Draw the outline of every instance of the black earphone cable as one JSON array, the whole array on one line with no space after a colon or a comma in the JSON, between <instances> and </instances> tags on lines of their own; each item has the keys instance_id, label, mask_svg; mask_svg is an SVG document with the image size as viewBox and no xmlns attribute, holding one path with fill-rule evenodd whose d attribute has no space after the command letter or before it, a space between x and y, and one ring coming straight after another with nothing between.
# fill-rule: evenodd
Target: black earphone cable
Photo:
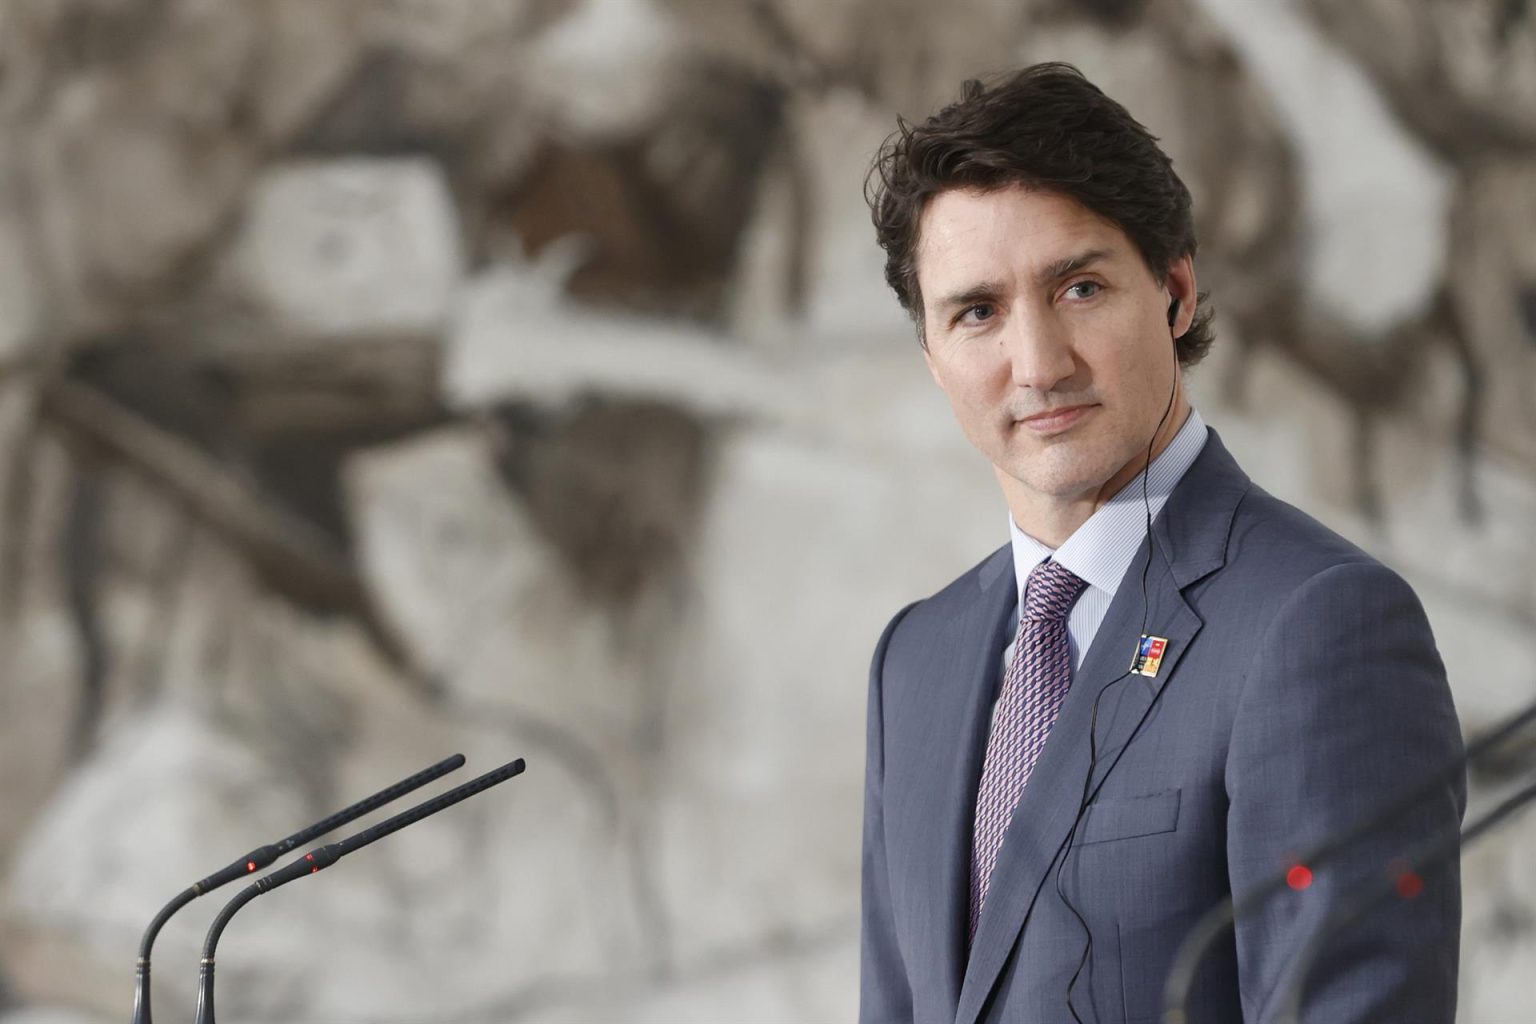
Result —
<instances>
[{"instance_id":1,"label":"black earphone cable","mask_svg":"<svg viewBox=\"0 0 1536 1024\"><path fill-rule=\"evenodd\" d=\"M1068 985L1066 1002L1075 1024L1084 1024L1072 1001L1083 970L1092 963L1093 934L1085 918L1068 897L1063 887L1063 880L1078 829L1104 781L1094 787L1093 780L1097 770L1097 715L1100 701L1108 691L1131 676L1131 668L1100 689L1090 710L1090 761L1078 810L1063 844L1055 885L1058 897L1078 921L1084 932L1086 940L1083 952ZM1158 437L1173 407L1180 371L1177 352L1177 337L1174 337L1175 364L1174 375L1165 409L1149 442L1141 476L1146 523L1147 554L1141 577L1142 603L1142 620L1138 637L1145 637L1149 616L1148 582L1155 542L1153 533L1148 484L1152 455ZM1121 749L1122 753L1135 738L1160 695L1160 691L1143 712ZM1168 316L1170 331L1176 320L1180 302L1176 297L1171 303Z\"/></svg>"}]
</instances>

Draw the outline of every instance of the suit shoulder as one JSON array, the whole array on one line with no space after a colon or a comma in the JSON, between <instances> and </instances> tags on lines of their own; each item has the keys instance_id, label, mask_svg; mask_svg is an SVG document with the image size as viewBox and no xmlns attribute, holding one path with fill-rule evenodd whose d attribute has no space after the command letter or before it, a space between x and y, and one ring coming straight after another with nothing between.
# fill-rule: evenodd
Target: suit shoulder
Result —
<instances>
[{"instance_id":1,"label":"suit shoulder","mask_svg":"<svg viewBox=\"0 0 1536 1024\"><path fill-rule=\"evenodd\" d=\"M1390 578L1401 583L1401 577L1377 558L1299 508L1276 497L1256 485L1245 494L1233 518L1224 568L1212 581L1217 590L1224 583L1241 585L1247 594L1266 593L1274 600L1283 600L1324 573L1340 580L1360 574L1376 578ZM1358 566L1354 572L1329 572L1344 566Z\"/></svg>"},{"instance_id":2,"label":"suit shoulder","mask_svg":"<svg viewBox=\"0 0 1536 1024\"><path fill-rule=\"evenodd\" d=\"M960 614L976 607L993 587L1006 579L1013 579L1013 564L1011 546L1005 543L940 589L903 607L890 620L882 637L882 644L913 642L922 642L944 628Z\"/></svg>"},{"instance_id":3,"label":"suit shoulder","mask_svg":"<svg viewBox=\"0 0 1536 1024\"><path fill-rule=\"evenodd\" d=\"M1003 576L1013 578L1013 562L1011 545L1005 544L991 552L977 563L935 592L914 602L905 620L918 624L933 618L946 619L957 611L971 606Z\"/></svg>"}]
</instances>

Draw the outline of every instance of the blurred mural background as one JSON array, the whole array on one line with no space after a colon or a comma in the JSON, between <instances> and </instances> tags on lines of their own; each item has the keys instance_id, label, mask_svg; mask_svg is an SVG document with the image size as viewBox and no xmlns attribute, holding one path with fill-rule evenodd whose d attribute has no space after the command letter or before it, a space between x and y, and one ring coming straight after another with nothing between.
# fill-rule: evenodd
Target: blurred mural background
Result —
<instances>
[{"instance_id":1,"label":"blurred mural background","mask_svg":"<svg viewBox=\"0 0 1536 1024\"><path fill-rule=\"evenodd\" d=\"M1220 311L1217 350L1190 378L1198 406L1260 483L1323 519L1403 572L1425 598L1470 736L1536 694L1536 10L1520 0L186 0L3 0L0 30L0 1022L90 1024L127 1019L138 936L156 908L195 877L457 749L480 770L522 754L527 776L249 908L219 947L221 1012L245 1022L844 1022L856 1011L858 834L867 658L887 616L1005 542L1004 505L925 374L912 332L885 287L861 195L864 168L898 111L914 118L955 97L964 78L1045 58L1073 60L1161 136L1197 199L1201 279ZM1463 1020L1528 1023L1536 990L1536 821L1525 820L1467 855ZM159 1018L190 1020L200 939L223 894L185 910L160 937L155 974ZM1484 795L1516 770L1509 758L1473 774Z\"/></svg>"}]
</instances>

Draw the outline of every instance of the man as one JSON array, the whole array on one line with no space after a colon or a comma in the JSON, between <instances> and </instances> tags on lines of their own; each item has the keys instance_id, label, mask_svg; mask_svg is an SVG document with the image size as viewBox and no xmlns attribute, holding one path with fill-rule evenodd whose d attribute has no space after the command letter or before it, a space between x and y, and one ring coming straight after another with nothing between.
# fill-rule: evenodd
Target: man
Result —
<instances>
[{"instance_id":1,"label":"man","mask_svg":"<svg viewBox=\"0 0 1536 1024\"><path fill-rule=\"evenodd\" d=\"M1213 337L1196 285L1190 196L1153 136L1069 65L1034 66L989 88L970 82L960 102L888 139L871 174L870 200L891 286L916 322L925 360L967 437L991 461L1010 513L1010 542L935 595L901 610L880 637L871 668L865 807L861 1020L868 1024L1159 1020L1163 988L1176 948L1203 912L1284 872L1301 852L1366 817L1461 756L1460 734L1443 669L1418 600L1396 573L1251 482L1187 402L1180 371L1203 356ZM1391 821L1237 921L1204 960L1189 1002L1191 1022L1269 1021L1293 985L1306 983L1308 1021L1451 1022L1454 1017L1460 905L1455 865L1426 874L1422 892L1338 932L1300 980L1297 956L1358 885L1422 842L1456 835L1465 799L1461 783L1443 785Z\"/></svg>"}]
</instances>

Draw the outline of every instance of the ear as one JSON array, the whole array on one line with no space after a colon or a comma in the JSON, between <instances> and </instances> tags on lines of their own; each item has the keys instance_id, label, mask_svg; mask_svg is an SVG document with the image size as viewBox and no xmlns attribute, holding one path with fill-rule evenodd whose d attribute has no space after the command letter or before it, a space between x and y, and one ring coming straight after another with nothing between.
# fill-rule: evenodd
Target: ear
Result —
<instances>
[{"instance_id":1,"label":"ear","mask_svg":"<svg viewBox=\"0 0 1536 1024\"><path fill-rule=\"evenodd\" d=\"M1171 328L1171 332L1174 338L1178 338L1188 331L1195 317L1197 310L1197 288L1192 256L1187 254L1177 259L1170 264L1166 282L1166 287L1172 299L1178 300L1179 308L1178 315Z\"/></svg>"}]
</instances>

